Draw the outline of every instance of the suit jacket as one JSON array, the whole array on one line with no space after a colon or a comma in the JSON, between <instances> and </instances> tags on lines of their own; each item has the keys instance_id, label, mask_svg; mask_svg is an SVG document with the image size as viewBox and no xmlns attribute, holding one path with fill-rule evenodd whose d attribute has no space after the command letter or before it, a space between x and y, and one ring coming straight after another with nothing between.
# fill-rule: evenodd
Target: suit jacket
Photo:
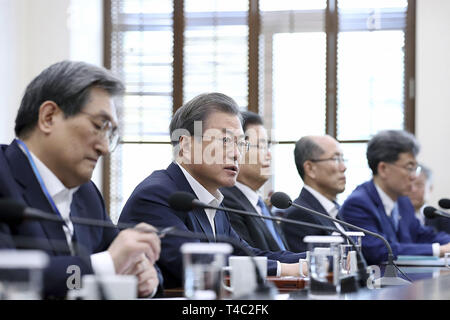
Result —
<instances>
[{"instance_id":1,"label":"suit jacket","mask_svg":"<svg viewBox=\"0 0 450 320\"><path fill-rule=\"evenodd\" d=\"M136 187L124 207L119 220L121 222L147 222L159 228L173 226L182 231L203 233L208 240L202 239L197 242L216 242L205 210L197 208L188 212L176 211L170 207L167 200L170 195L177 191L183 191L195 194L177 163L171 163L167 169L155 171ZM196 241L189 239L168 235L161 239L161 253L158 264L163 274L166 288L181 287L183 278L182 257L180 247L183 243ZM233 229L225 212L217 210L214 220L215 224L216 234L232 238L239 241L256 255L268 257L268 275L275 275L277 265L275 260L288 263L298 262L306 254L296 254L284 251L280 252L265 251L251 247L243 240L237 234ZM247 255L242 249L235 247L234 255Z\"/></svg>"},{"instance_id":2,"label":"suit jacket","mask_svg":"<svg viewBox=\"0 0 450 320\"><path fill-rule=\"evenodd\" d=\"M305 251L308 250L308 245L303 242L303 238L308 235L331 235L328 231L319 229L284 223L282 223L281 226L288 243L289 249L295 252ZM299 221L330 227L336 229L336 225L332 221L322 217L311 214L302 209L291 206L286 211L286 218ZM302 188L301 192L298 198L294 200L294 203L322 213L328 215L327 211L325 209L315 197L306 189Z\"/></svg>"},{"instance_id":3,"label":"suit jacket","mask_svg":"<svg viewBox=\"0 0 450 320\"><path fill-rule=\"evenodd\" d=\"M390 244L394 255L432 255L432 243L436 243L445 244L450 242L450 235L443 233L435 233L432 228L423 226L415 216L414 209L408 197L399 197L397 201L400 217L399 226L397 232L395 231L390 218L386 214L384 207L373 181L368 181L358 186L347 199L341 208L340 213L344 220L348 222L377 233L385 237ZM362 248L364 256L369 264L379 264L387 259L388 250L380 239L367 235L362 238Z\"/></svg>"},{"instance_id":4,"label":"suit jacket","mask_svg":"<svg viewBox=\"0 0 450 320\"><path fill-rule=\"evenodd\" d=\"M435 232L445 232L449 234L450 234L450 219L445 217L436 217L432 219L426 218L425 219L425 225L433 228Z\"/></svg>"},{"instance_id":5,"label":"suit jacket","mask_svg":"<svg viewBox=\"0 0 450 320\"><path fill-rule=\"evenodd\" d=\"M264 250L277 251L281 250L280 247L267 226L264 219L260 218L238 215L240 214L229 213L230 221L233 228L241 238L247 242L250 246ZM219 189L224 196L223 205L225 207L257 213L257 212L246 196L242 192L238 187L235 186L231 187L227 187ZM284 240L280 228L274 220L274 225L275 229L279 234L282 240Z\"/></svg>"},{"instance_id":6,"label":"suit jacket","mask_svg":"<svg viewBox=\"0 0 450 320\"><path fill-rule=\"evenodd\" d=\"M43 221L26 221L18 225L12 225L0 224L0 248L39 249L47 253L50 257L50 264L44 271L44 296L49 297L64 297L67 290L66 280L71 275L66 272L68 267L72 265L80 266L81 274L93 273L90 257L91 254L105 251L109 246L118 233L118 229L91 227L74 224L74 239L77 249L77 254L72 257L62 226L58 223ZM10 146L2 145L0 149L0 197L11 198L27 206L57 215L53 211L38 182L26 157L15 141ZM89 182L80 186L73 196L70 216L75 217L82 217L101 220L110 221L105 209L103 198L93 182Z\"/></svg>"}]
</instances>

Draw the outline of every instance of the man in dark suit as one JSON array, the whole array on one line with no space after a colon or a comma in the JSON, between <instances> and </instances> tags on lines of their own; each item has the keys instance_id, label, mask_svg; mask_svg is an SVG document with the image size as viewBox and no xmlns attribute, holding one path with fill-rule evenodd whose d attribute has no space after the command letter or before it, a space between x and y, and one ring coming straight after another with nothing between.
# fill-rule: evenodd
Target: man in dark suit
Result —
<instances>
[{"instance_id":1,"label":"man in dark suit","mask_svg":"<svg viewBox=\"0 0 450 320\"><path fill-rule=\"evenodd\" d=\"M345 190L346 179L345 174L346 168L343 157L343 153L339 143L329 135L323 136L306 136L297 141L294 151L294 155L296 166L300 176L305 183L298 198L293 201L297 204L330 216L334 218L338 218L338 205L336 201L337 195ZM282 227L290 249L295 252L308 250L307 244L303 242L303 238L308 235L329 235L328 231L323 231L318 229L282 223ZM344 228L338 224L325 218L313 215L304 210L292 206L285 211L286 218L344 230Z\"/></svg>"},{"instance_id":2,"label":"man in dark suit","mask_svg":"<svg viewBox=\"0 0 450 320\"><path fill-rule=\"evenodd\" d=\"M435 233L432 228L423 226L415 216L414 208L410 200L406 195L411 191L412 184L418 174L418 168L416 157L419 151L419 146L414 136L407 132L399 130L386 130L378 133L369 141L366 154L369 166L373 174L373 179L358 186L347 199L340 210L343 219L348 222L377 233L385 237L389 242L395 255L426 255L443 256L445 252L450 252L450 235L443 233ZM387 259L387 249L380 239L367 235L362 240L362 248L364 256L369 264L379 264Z\"/></svg>"},{"instance_id":3,"label":"man in dark suit","mask_svg":"<svg viewBox=\"0 0 450 320\"><path fill-rule=\"evenodd\" d=\"M408 195L414 207L416 216L423 225L429 226L433 228L436 232L442 231L450 234L450 219L443 217L428 218L424 216L424 208L427 206L428 198L433 189L432 174L431 170L423 164L419 164L421 169L419 174L413 182L412 184L412 188Z\"/></svg>"},{"instance_id":4,"label":"man in dark suit","mask_svg":"<svg viewBox=\"0 0 450 320\"><path fill-rule=\"evenodd\" d=\"M147 222L161 228L172 226L184 231L202 233L208 240L203 239L198 241L215 242L218 235L234 238L257 255L268 256L268 275L299 275L299 258L306 256L285 251L279 252L265 251L251 247L239 237L231 226L227 214L221 210L204 209L194 209L188 212L176 211L169 206L168 197L176 191L183 191L191 193L202 202L216 206L221 204L223 197L219 190L220 187L229 187L234 185L239 171L239 161L242 154L248 151L248 141L245 141L240 119L240 113L235 101L228 96L218 93L211 93L197 96L178 109L171 120L170 129L175 161L165 170L155 171L136 187L123 209L119 222ZM182 258L179 247L184 243L195 241L181 237L167 236L161 240L162 251L158 263L163 273L166 288L181 286L183 277ZM234 255L247 255L241 248L235 248Z\"/></svg>"},{"instance_id":5,"label":"man in dark suit","mask_svg":"<svg viewBox=\"0 0 450 320\"><path fill-rule=\"evenodd\" d=\"M250 143L250 150L245 155L239 169L236 185L232 187L226 187L219 189L224 196L223 205L227 207L257 213L261 215L271 216L270 210L267 206L258 192L271 175L271 161L270 142L261 117L257 114L252 112L247 111L242 113L242 125L247 139ZM252 246L264 250L277 251L286 249L279 225L273 221L230 213L230 221L233 228L238 234L243 239Z\"/></svg>"},{"instance_id":6,"label":"man in dark suit","mask_svg":"<svg viewBox=\"0 0 450 320\"><path fill-rule=\"evenodd\" d=\"M154 232L141 232L131 229L120 232L116 229L105 229L72 224L69 217L84 217L110 222L100 193L90 179L98 158L113 150L117 140L117 119L113 97L123 92L123 85L106 70L86 63L64 61L48 67L27 86L17 115L15 130L17 138L9 145L0 145L0 198L10 198L25 205L58 215L67 221L64 225L46 221L26 221L19 224L1 225L0 248L17 249L41 249L50 256L50 264L44 271L44 291L46 297L64 297L67 290L68 266L79 266L82 275L92 273L101 275L124 274L135 274L139 279L139 296L154 294L162 280L153 264L159 257L160 241ZM154 230L150 225L141 224L142 228Z\"/></svg>"}]
</instances>

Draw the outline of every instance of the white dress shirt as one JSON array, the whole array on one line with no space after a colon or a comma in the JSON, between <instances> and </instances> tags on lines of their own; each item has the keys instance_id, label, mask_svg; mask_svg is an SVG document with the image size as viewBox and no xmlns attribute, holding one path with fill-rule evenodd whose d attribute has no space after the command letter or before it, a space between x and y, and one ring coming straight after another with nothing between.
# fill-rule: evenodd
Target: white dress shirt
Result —
<instances>
[{"instance_id":1,"label":"white dress shirt","mask_svg":"<svg viewBox=\"0 0 450 320\"><path fill-rule=\"evenodd\" d=\"M208 191L186 170L178 163L176 162L182 171L188 182L199 200L202 202L216 206L220 205L224 197L222 193L218 189L214 196ZM215 237L215 228L214 219L216 210L212 209L205 209L205 213L207 214L208 219L210 223ZM279 261L277 261L277 276L281 276L281 266Z\"/></svg>"},{"instance_id":2,"label":"white dress shirt","mask_svg":"<svg viewBox=\"0 0 450 320\"><path fill-rule=\"evenodd\" d=\"M67 223L63 228L67 242L72 253L74 253L72 239L74 228L72 222L68 219L70 215L70 208L73 198L73 194L77 191L79 187L68 189L64 185L48 167L36 156L30 151L30 153L43 182L60 213L63 219L66 219ZM114 263L108 251L98 253L90 255L93 270L96 274L109 275L115 275L115 270ZM19 146L25 154L25 152L19 144Z\"/></svg>"},{"instance_id":3,"label":"white dress shirt","mask_svg":"<svg viewBox=\"0 0 450 320\"><path fill-rule=\"evenodd\" d=\"M378 186L374 181L374 184L382 202L385 210L386 215L390 218L391 217L391 213L396 203L396 202L389 197L382 189L380 186ZM432 247L433 256L435 256L439 257L440 255L440 244L438 243L434 243L433 242ZM399 214L400 221L399 224L401 221L401 215Z\"/></svg>"},{"instance_id":4,"label":"white dress shirt","mask_svg":"<svg viewBox=\"0 0 450 320\"><path fill-rule=\"evenodd\" d=\"M304 188L312 194L319 202L326 211L332 218L336 219L336 218L338 214L338 209L333 201L331 201L320 193L308 185L304 184ZM339 231L345 232L345 229L338 223L333 221L334 224Z\"/></svg>"},{"instance_id":5,"label":"white dress shirt","mask_svg":"<svg viewBox=\"0 0 450 320\"><path fill-rule=\"evenodd\" d=\"M207 190L186 170L179 164L177 163L197 197L201 202L214 206L219 206L222 201L224 197L218 189L214 195L213 195ZM215 227L214 218L216 213L216 209L204 209L210 223L214 235L215 237Z\"/></svg>"},{"instance_id":6,"label":"white dress shirt","mask_svg":"<svg viewBox=\"0 0 450 320\"><path fill-rule=\"evenodd\" d=\"M243 193L252 205L258 214L262 216L263 215L261 209L257 204L260 196L260 194L254 191L254 190L247 186L237 181L236 182L235 186ZM276 276L280 277L281 273L281 265L279 261L277 261L277 271Z\"/></svg>"},{"instance_id":7,"label":"white dress shirt","mask_svg":"<svg viewBox=\"0 0 450 320\"><path fill-rule=\"evenodd\" d=\"M261 194L259 194L249 187L243 184L238 181L237 180L235 186L244 194L254 208L258 214L262 216L262 212L260 207L257 205L260 195Z\"/></svg>"}]
</instances>

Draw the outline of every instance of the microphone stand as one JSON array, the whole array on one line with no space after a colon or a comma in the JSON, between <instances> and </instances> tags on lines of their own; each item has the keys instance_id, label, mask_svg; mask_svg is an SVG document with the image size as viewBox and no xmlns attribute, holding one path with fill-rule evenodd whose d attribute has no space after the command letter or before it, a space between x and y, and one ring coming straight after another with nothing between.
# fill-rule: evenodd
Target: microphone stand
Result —
<instances>
[{"instance_id":1,"label":"microphone stand","mask_svg":"<svg viewBox=\"0 0 450 320\"><path fill-rule=\"evenodd\" d=\"M257 286L256 290L251 294L246 295L238 297L240 299L247 300L268 299L273 300L278 291L274 284L265 281L265 280L262 276L254 258L254 253L246 247L242 245L239 241L233 238L221 235L216 235L216 240L223 242L229 243L245 252L250 258L254 267L255 271L255 275ZM176 236L184 238L199 240L208 240L205 234L196 232L189 232L177 229L174 227L169 227L162 230L167 230L165 233L166 236Z\"/></svg>"},{"instance_id":2,"label":"microphone stand","mask_svg":"<svg viewBox=\"0 0 450 320\"><path fill-rule=\"evenodd\" d=\"M357 226L351 224L344 221L339 220L297 204L289 200L290 205L303 210L310 214L317 215L353 229L364 232L377 238L382 240L388 250L388 259L387 264L385 268L384 276L379 279L381 286L389 286L404 285L412 283L407 280L398 277L397 269L406 277L406 276L398 267L394 262L394 255L391 247L388 241L382 236L378 234ZM358 255L362 257L362 254Z\"/></svg>"},{"instance_id":3,"label":"microphone stand","mask_svg":"<svg viewBox=\"0 0 450 320\"><path fill-rule=\"evenodd\" d=\"M332 232L336 231L342 235L345 239L349 241L357 253L359 258L357 259L358 271L358 277L359 283L363 288L366 284L366 281L368 277L367 271L367 264L364 258L361 253L357 248L355 242L350 237L340 230L336 228L328 227L295 220L280 217L276 217L262 216L256 213L252 213L236 209L227 208L223 207L217 207L205 204L195 199L192 202L193 205L198 207L210 209L223 210L233 213L257 218L261 218L269 220L276 221L304 226L327 231ZM344 284L345 292L356 292L358 288L357 289L357 284L352 284L350 279L346 279Z\"/></svg>"}]
</instances>

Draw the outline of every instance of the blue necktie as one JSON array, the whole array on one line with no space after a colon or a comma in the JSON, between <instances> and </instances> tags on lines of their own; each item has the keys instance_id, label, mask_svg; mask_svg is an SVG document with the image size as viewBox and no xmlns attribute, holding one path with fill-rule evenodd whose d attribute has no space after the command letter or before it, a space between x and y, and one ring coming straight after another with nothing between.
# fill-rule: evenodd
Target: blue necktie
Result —
<instances>
[{"instance_id":1,"label":"blue necktie","mask_svg":"<svg viewBox=\"0 0 450 320\"><path fill-rule=\"evenodd\" d=\"M400 217L398 209L397 202L394 206L394 207L391 212L391 220L393 224L395 232L399 231L398 230L399 221Z\"/></svg>"},{"instance_id":2,"label":"blue necktie","mask_svg":"<svg viewBox=\"0 0 450 320\"><path fill-rule=\"evenodd\" d=\"M282 241L280 236L277 231L276 231L272 220L266 219L264 219L265 222L269 230L281 249L282 250L286 250L286 249ZM257 204L260 207L262 215L266 216L271 217L271 215L263 200L259 197Z\"/></svg>"}]
</instances>

